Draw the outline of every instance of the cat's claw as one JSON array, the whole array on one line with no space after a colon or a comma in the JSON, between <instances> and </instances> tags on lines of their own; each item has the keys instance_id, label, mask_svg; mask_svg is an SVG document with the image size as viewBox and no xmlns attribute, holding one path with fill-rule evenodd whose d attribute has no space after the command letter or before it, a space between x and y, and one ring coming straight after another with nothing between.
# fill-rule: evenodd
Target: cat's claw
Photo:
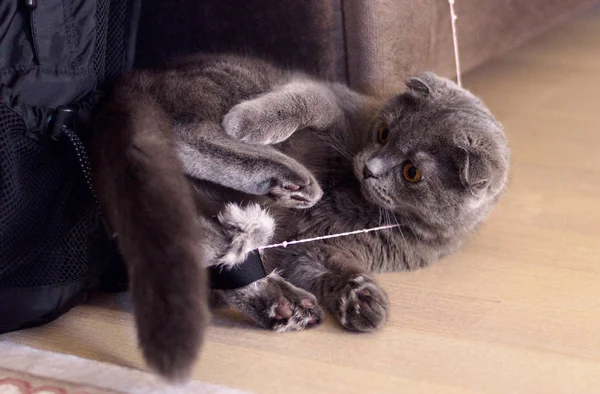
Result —
<instances>
[{"instance_id":1,"label":"cat's claw","mask_svg":"<svg viewBox=\"0 0 600 394\"><path fill-rule=\"evenodd\" d=\"M368 332L381 328L387 320L388 314L388 299L386 294L377 283L366 275L357 275L348 282L338 295L337 306L334 312L341 324L346 328L353 331Z\"/></svg>"},{"instance_id":2,"label":"cat's claw","mask_svg":"<svg viewBox=\"0 0 600 394\"><path fill-rule=\"evenodd\" d=\"M298 184L275 179L272 183L268 193L268 196L276 201L278 205L290 208L305 209L314 206L321 198L323 194L322 190L316 180L313 178L303 185Z\"/></svg>"},{"instance_id":3,"label":"cat's claw","mask_svg":"<svg viewBox=\"0 0 600 394\"><path fill-rule=\"evenodd\" d=\"M282 296L276 303L272 305L270 312L272 319L267 326L277 332L298 331L306 328L310 328L320 324L323 318L322 313L319 309L315 309L316 304L314 300L308 297L302 299L297 303L292 303L286 298Z\"/></svg>"}]
</instances>

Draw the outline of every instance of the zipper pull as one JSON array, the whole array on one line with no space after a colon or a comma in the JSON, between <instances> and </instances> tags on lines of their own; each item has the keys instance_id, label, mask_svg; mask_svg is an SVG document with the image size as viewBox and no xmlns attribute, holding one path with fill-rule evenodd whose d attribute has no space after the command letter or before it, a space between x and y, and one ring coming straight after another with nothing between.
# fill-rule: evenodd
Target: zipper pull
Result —
<instances>
[{"instance_id":1,"label":"zipper pull","mask_svg":"<svg viewBox=\"0 0 600 394\"><path fill-rule=\"evenodd\" d=\"M25 6L29 11L33 11L37 6L37 0L23 0L23 2Z\"/></svg>"},{"instance_id":2,"label":"zipper pull","mask_svg":"<svg viewBox=\"0 0 600 394\"><path fill-rule=\"evenodd\" d=\"M53 140L57 140L67 129L73 129L74 120L76 113L75 109L69 107L65 107L61 106L56 109L52 116L50 120L51 124L49 135Z\"/></svg>"}]
</instances>

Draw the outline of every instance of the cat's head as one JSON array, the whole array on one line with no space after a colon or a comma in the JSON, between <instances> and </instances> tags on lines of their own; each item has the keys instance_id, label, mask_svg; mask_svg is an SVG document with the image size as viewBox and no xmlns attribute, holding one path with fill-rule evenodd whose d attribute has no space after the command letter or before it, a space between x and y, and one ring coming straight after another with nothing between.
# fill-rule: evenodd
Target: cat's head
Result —
<instances>
[{"instance_id":1,"label":"cat's head","mask_svg":"<svg viewBox=\"0 0 600 394\"><path fill-rule=\"evenodd\" d=\"M402 94L388 101L383 107L372 124L365 147L354 159L354 171L362 186L362 193L370 202L432 227L450 230L471 230L487 213L506 186L509 166L509 148L501 125L479 99L453 82L430 73L425 73L407 80L407 90Z\"/></svg>"}]
</instances>

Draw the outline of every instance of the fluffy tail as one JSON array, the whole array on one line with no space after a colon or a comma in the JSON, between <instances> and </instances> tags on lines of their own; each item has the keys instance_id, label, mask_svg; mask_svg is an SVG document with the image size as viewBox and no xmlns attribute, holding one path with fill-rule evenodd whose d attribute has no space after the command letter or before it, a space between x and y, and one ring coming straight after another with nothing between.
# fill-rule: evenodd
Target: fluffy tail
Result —
<instances>
[{"instance_id":1,"label":"fluffy tail","mask_svg":"<svg viewBox=\"0 0 600 394\"><path fill-rule=\"evenodd\" d=\"M101 206L115 234L128 268L139 342L147 363L160 374L173 382L187 379L201 347L204 329L209 319L207 286L202 246L202 229L198 222L191 188L184 176L175 152L170 120L152 98L134 88L121 85L96 120L92 158L96 186Z\"/></svg>"}]
</instances>

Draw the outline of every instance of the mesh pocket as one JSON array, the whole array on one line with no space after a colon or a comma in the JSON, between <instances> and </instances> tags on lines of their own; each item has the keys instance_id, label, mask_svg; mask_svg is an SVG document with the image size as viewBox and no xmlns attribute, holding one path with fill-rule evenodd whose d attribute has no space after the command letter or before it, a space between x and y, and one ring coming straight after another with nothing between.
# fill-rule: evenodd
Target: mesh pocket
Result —
<instances>
[{"instance_id":1,"label":"mesh pocket","mask_svg":"<svg viewBox=\"0 0 600 394\"><path fill-rule=\"evenodd\" d=\"M108 41L112 44L106 48L105 65L105 80L111 81L122 71L125 66L126 60L126 55L131 15L131 5L129 1L113 1L110 2L110 12L107 35Z\"/></svg>"},{"instance_id":2,"label":"mesh pocket","mask_svg":"<svg viewBox=\"0 0 600 394\"><path fill-rule=\"evenodd\" d=\"M0 333L16 329L38 325L51 321L85 299L90 290L97 285L101 275L108 263L121 264L120 257L96 219L98 215L97 206L84 179L77 157L82 157L80 147L73 146L64 134L58 142L46 138L49 109L26 107L32 96L43 93L48 97L48 106L55 107L67 105L76 110L79 138L88 141L90 137L86 129L102 91L129 62L130 34L134 28L140 0L96 0L95 26L78 26L69 13L53 21L51 13L41 23L55 23L58 29L64 24L72 30L93 28L94 36L81 36L85 48L94 47L93 58L81 66L86 70L93 68L94 75L80 75L79 68L72 70L73 89L81 89L75 102L66 102L60 91L62 84L48 83L57 79L52 67L39 67L35 73L24 73L12 68L0 76ZM24 45L7 35L2 41L10 45ZM51 46L67 44L62 42L63 37L56 36L58 42L44 43ZM40 90L28 89L29 84L38 82ZM70 72L60 76L60 81L67 79ZM108 277L105 281L109 285L115 281ZM131 8L132 1L138 7Z\"/></svg>"},{"instance_id":3,"label":"mesh pocket","mask_svg":"<svg viewBox=\"0 0 600 394\"><path fill-rule=\"evenodd\" d=\"M131 15L131 2L122 0L98 0L96 13L97 23L96 50L94 56L94 67L99 83L111 82L124 68L126 64L128 44L130 31Z\"/></svg>"},{"instance_id":4,"label":"mesh pocket","mask_svg":"<svg viewBox=\"0 0 600 394\"><path fill-rule=\"evenodd\" d=\"M40 141L29 136L23 119L4 104L0 104L0 287L26 287L62 284L85 279L88 272L88 241L95 214L94 206L78 171L78 163L74 162L68 144L51 141Z\"/></svg>"}]
</instances>

